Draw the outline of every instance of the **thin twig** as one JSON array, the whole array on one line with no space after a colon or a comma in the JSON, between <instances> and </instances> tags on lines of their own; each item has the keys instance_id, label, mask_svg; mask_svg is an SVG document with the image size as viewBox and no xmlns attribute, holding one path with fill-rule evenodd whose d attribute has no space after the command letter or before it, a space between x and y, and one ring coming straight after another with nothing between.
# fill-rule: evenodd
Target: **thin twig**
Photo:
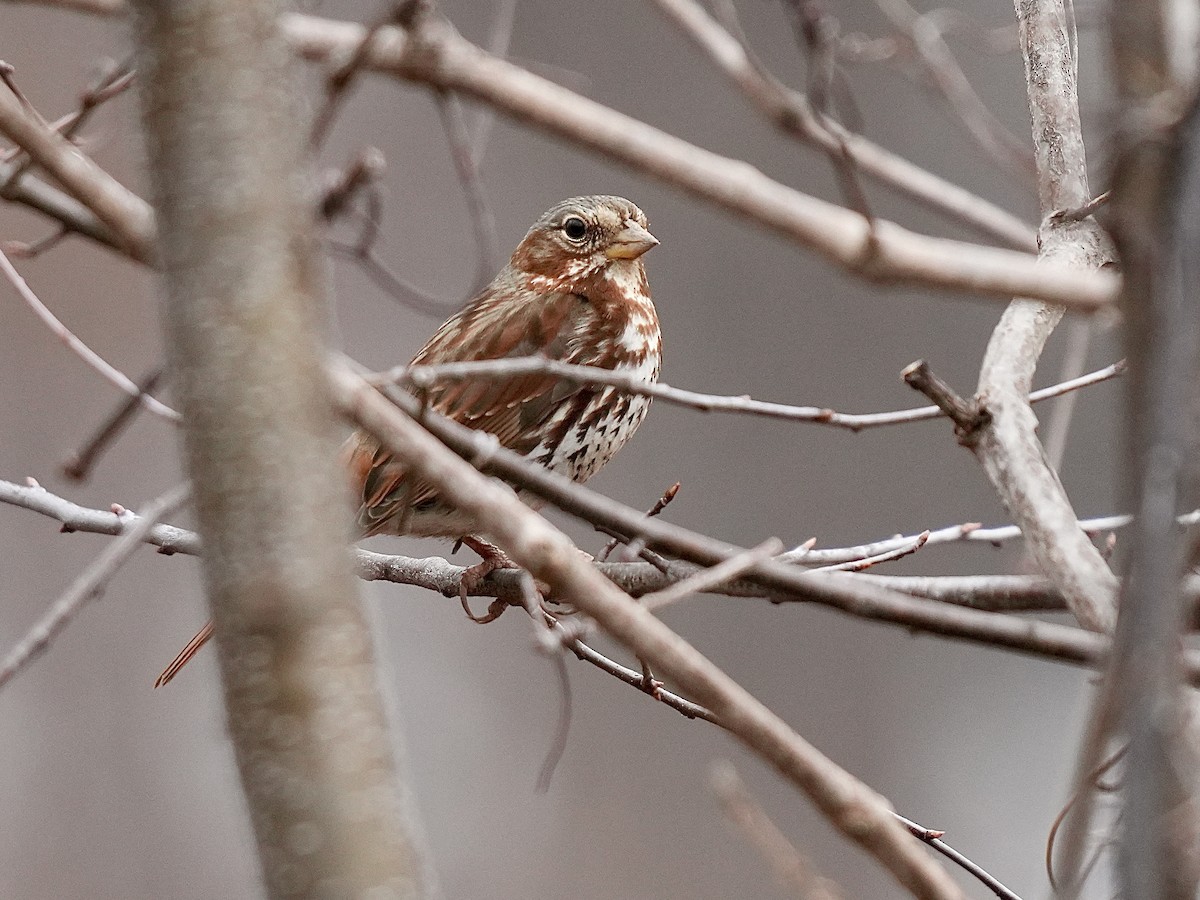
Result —
<instances>
[{"instance_id":1,"label":"thin twig","mask_svg":"<svg viewBox=\"0 0 1200 900\"><path fill-rule=\"evenodd\" d=\"M677 481L671 487L667 489L647 512L647 516L653 517L661 514L665 509L676 497L681 487L681 483ZM620 538L613 537L596 557L598 561L602 562L608 559L611 554L622 542Z\"/></svg>"},{"instance_id":2,"label":"thin twig","mask_svg":"<svg viewBox=\"0 0 1200 900\"><path fill-rule=\"evenodd\" d=\"M486 286L500 266L501 260L493 212L487 199L485 189L474 160L475 156L461 101L454 93L438 90L433 94L450 150L450 154L466 204L475 239L477 258L476 273L470 292L474 294Z\"/></svg>"},{"instance_id":3,"label":"thin twig","mask_svg":"<svg viewBox=\"0 0 1200 900\"><path fill-rule=\"evenodd\" d=\"M36 112L28 108L10 91L0 89L0 131L24 151L78 201L87 207L116 237L121 248L135 260L149 264L154 264L156 231L154 212L145 201L119 183L65 138L49 127Z\"/></svg>"},{"instance_id":4,"label":"thin twig","mask_svg":"<svg viewBox=\"0 0 1200 900\"><path fill-rule=\"evenodd\" d=\"M967 443L971 441L976 430L987 421L976 403L968 403L943 380L933 373L926 361L919 360L906 367L902 372L903 379L909 386L930 398L939 409L954 422L956 434L961 442Z\"/></svg>"},{"instance_id":5,"label":"thin twig","mask_svg":"<svg viewBox=\"0 0 1200 900\"><path fill-rule=\"evenodd\" d=\"M1026 176L1033 171L1034 161L1027 145L1011 134L989 109L973 88L945 41L940 27L918 12L905 0L876 0L876 4L910 42L924 70L972 138L993 162L1007 171Z\"/></svg>"},{"instance_id":6,"label":"thin twig","mask_svg":"<svg viewBox=\"0 0 1200 900\"><path fill-rule=\"evenodd\" d=\"M581 641L574 641L567 646L568 650L581 660L587 662L641 692L646 694L642 673L621 665L600 653ZM670 691L661 688L650 695L666 706L675 710L689 719L699 719L718 724L715 716L710 710Z\"/></svg>"},{"instance_id":7,"label":"thin twig","mask_svg":"<svg viewBox=\"0 0 1200 900\"><path fill-rule=\"evenodd\" d=\"M318 148L323 144L340 106L349 93L352 83L363 70L373 43L384 26L397 22L398 4L369 27L361 40L334 69L326 78L324 100L314 119L309 138L310 148Z\"/></svg>"},{"instance_id":8,"label":"thin twig","mask_svg":"<svg viewBox=\"0 0 1200 900\"><path fill-rule=\"evenodd\" d=\"M73 481L80 482L86 481L96 463L107 448L132 421L142 406L143 398L156 388L165 375L163 366L156 366L138 382L139 394L125 398L86 441L64 461L61 468L64 475Z\"/></svg>"},{"instance_id":9,"label":"thin twig","mask_svg":"<svg viewBox=\"0 0 1200 900\"><path fill-rule=\"evenodd\" d=\"M909 543L872 555L844 562L811 568L812 572L828 572L832 571L851 572L860 572L885 562L894 561L912 554L921 549L927 542L930 536L930 531L924 531Z\"/></svg>"},{"instance_id":10,"label":"thin twig","mask_svg":"<svg viewBox=\"0 0 1200 900\"><path fill-rule=\"evenodd\" d=\"M833 121L818 122L806 98L785 86L767 72L739 36L719 23L696 0L655 0L656 5L739 87L746 99L783 131L830 154L845 152L860 171L898 192L951 219L965 223L1014 249L1033 250L1036 246L1034 230L1018 218L973 193L909 162Z\"/></svg>"},{"instance_id":11,"label":"thin twig","mask_svg":"<svg viewBox=\"0 0 1200 900\"><path fill-rule=\"evenodd\" d=\"M1070 426L1078 395L1072 392L1064 395L1052 406L1048 424L1044 430L1046 454L1050 466L1056 473L1060 471L1065 453ZM1064 381L1079 377L1083 372L1086 365L1094 326L1091 321L1076 319L1067 323L1067 346L1059 371L1059 380Z\"/></svg>"},{"instance_id":12,"label":"thin twig","mask_svg":"<svg viewBox=\"0 0 1200 900\"><path fill-rule=\"evenodd\" d=\"M703 592L726 582L736 579L759 562L777 555L782 549L782 543L776 538L770 538L760 544L707 569L703 569L688 577L681 580L662 590L643 595L640 599L645 608L656 613L667 607L680 601L693 594Z\"/></svg>"},{"instance_id":13,"label":"thin twig","mask_svg":"<svg viewBox=\"0 0 1200 900\"><path fill-rule=\"evenodd\" d=\"M919 534L894 536L867 544L839 548L819 549L799 547L780 556L780 560L805 565L819 565L858 560L905 546L918 539ZM928 531L928 545L962 542L981 542L998 546L1004 542L1020 538L1023 533L1017 524L986 527L976 522L969 522ZM1079 520L1077 524L1084 533L1093 536L1127 527L1134 520L1127 513ZM1200 520L1200 509L1177 517L1177 524L1180 528L1197 524Z\"/></svg>"},{"instance_id":14,"label":"thin twig","mask_svg":"<svg viewBox=\"0 0 1200 900\"><path fill-rule=\"evenodd\" d=\"M944 832L927 829L903 816L896 814L901 823L918 839L932 847L976 878L998 897L1004 900L1022 900L1019 896L976 863L952 847L942 839Z\"/></svg>"},{"instance_id":15,"label":"thin twig","mask_svg":"<svg viewBox=\"0 0 1200 900\"><path fill-rule=\"evenodd\" d=\"M334 177L325 190L319 205L321 216L328 221L336 220L362 190L377 183L386 171L386 160L382 152L377 148L368 146L359 151L348 166Z\"/></svg>"},{"instance_id":16,"label":"thin twig","mask_svg":"<svg viewBox=\"0 0 1200 900\"><path fill-rule=\"evenodd\" d=\"M46 614L9 653L0 665L0 690L47 649L60 632L68 626L85 604L101 596L113 576L143 543L160 518L171 513L186 501L190 487L183 483L145 506L140 517L123 508L114 510L114 514L123 520L123 534L110 544L49 609Z\"/></svg>"},{"instance_id":17,"label":"thin twig","mask_svg":"<svg viewBox=\"0 0 1200 900\"><path fill-rule=\"evenodd\" d=\"M444 300L427 293L394 273L380 260L369 244L359 243L352 245L330 240L327 245L333 252L358 264L372 281L391 297L408 307L424 315L440 319L444 318L461 308L463 301Z\"/></svg>"},{"instance_id":18,"label":"thin twig","mask_svg":"<svg viewBox=\"0 0 1200 900\"><path fill-rule=\"evenodd\" d=\"M609 385L631 394L650 397L700 411L738 413L784 420L834 426L856 432L863 429L937 419L946 414L937 405L889 412L860 414L842 413L824 407L792 405L756 400L744 395L737 396L706 394L673 387L662 382L647 383L621 371L569 364L541 357L519 357L505 359L449 363L433 366L400 366L366 377L377 386L400 383L426 389L436 382L465 380L483 377L502 378L534 373L550 375L583 384ZM1085 376L1032 392L1028 401L1037 402L1117 377L1125 371L1125 362L1119 361Z\"/></svg>"},{"instance_id":19,"label":"thin twig","mask_svg":"<svg viewBox=\"0 0 1200 900\"><path fill-rule=\"evenodd\" d=\"M1052 214L1052 219L1058 222L1078 222L1090 216L1107 205L1110 199L1111 191L1105 191L1079 206L1071 209L1061 210Z\"/></svg>"},{"instance_id":20,"label":"thin twig","mask_svg":"<svg viewBox=\"0 0 1200 900\"><path fill-rule=\"evenodd\" d=\"M498 0L494 4L494 16L486 46L487 52L495 57L503 59L507 57L514 31L517 7L517 0ZM474 130L469 142L472 153L472 163L476 169L481 168L492 128L495 121L495 109L491 106L484 106L477 111Z\"/></svg>"},{"instance_id":21,"label":"thin twig","mask_svg":"<svg viewBox=\"0 0 1200 900\"><path fill-rule=\"evenodd\" d=\"M21 298L50 330L57 337L87 365L116 387L139 402L146 410L172 422L178 422L180 418L178 413L170 407L146 393L133 381L106 361L69 330L41 301L18 272L4 253L0 249L0 270Z\"/></svg>"}]
</instances>

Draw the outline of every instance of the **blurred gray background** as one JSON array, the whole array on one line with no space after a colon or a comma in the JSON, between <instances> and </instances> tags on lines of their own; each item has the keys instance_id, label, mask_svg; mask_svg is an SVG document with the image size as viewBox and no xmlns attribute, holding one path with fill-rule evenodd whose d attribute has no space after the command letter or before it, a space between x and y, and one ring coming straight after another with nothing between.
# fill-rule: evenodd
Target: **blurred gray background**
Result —
<instances>
[{"instance_id":1,"label":"blurred gray background","mask_svg":"<svg viewBox=\"0 0 1200 900\"><path fill-rule=\"evenodd\" d=\"M456 602L400 585L363 585L374 609L384 682L395 709L432 859L446 898L702 898L786 896L741 834L724 819L706 781L714 759L732 759L784 831L853 897L896 896L898 888L830 830L802 796L713 727L690 721L590 668L570 662L575 711L569 741L548 795L533 789L556 724L558 689L551 665L533 651L528 621L514 613L485 628L466 621ZM256 895L256 862L220 708L214 654L206 651L168 689L152 691L153 678L206 617L196 561L145 551L0 700L0 892L6 898L206 898ZM703 596L668 612L669 622L822 750L1027 897L1048 893L1041 857L1047 828L1065 798L1089 694L1087 672L853 620L820 608ZM506 255L540 211L570 194L626 194L645 210L662 244L646 260L665 335L664 381L681 387L862 412L921 405L897 373L917 357L969 394L1000 303L871 286L776 238L651 180L499 117L482 168ZM669 519L746 545L776 534L791 546L815 535L827 547L966 521L1007 521L979 468L942 421L855 434L819 427L704 414L657 404L636 438L593 485L636 507L647 507L676 479L684 484ZM775 133L647 1L521 0L510 56L591 97L824 198L839 199L827 160ZM40 325L7 285L0 285L0 478L37 480L87 506L139 505L179 480L176 439L167 425L142 416L84 487L65 483L58 466L119 399ZM449 301L465 296L475 266L475 244L435 108L426 89L368 75L343 109L321 165L338 166L368 143L388 158L381 254L396 271ZM102 355L136 378L160 358L154 284L147 274L78 239L19 267L45 302ZM868 136L1034 221L1033 183L991 167L940 104L889 62L846 69ZM102 59L127 53L124 26L49 9L0 6L0 53L33 103L49 118L70 110ZM109 539L60 533L50 519L0 506L0 643L10 648ZM330 267L340 345L373 368L405 362L439 323L382 293L351 264L336 259ZM1107 383L1080 396L1062 475L1081 515L1115 511L1114 427L1121 387ZM87 151L126 183L145 193L134 96L107 105L88 130ZM953 41L977 90L1016 135L1029 135L1019 56L990 55ZM745 0L738 5L751 43L779 76L802 88L806 66L780 2ZM1020 548L931 547L883 571L924 574L1022 571ZM1082 97L1096 191L1104 188L1105 89L1103 34L1082 30ZM963 237L965 232L872 187L874 210L921 231ZM846 30L884 36L892 30L869 0L829 4ZM493 7L459 0L442 6L468 38L486 40ZM36 240L51 226L14 208L0 205L0 240ZM1010 3L966 0L955 5L989 26L1011 21ZM410 554L449 553L447 544L378 538L372 548ZM327 3L314 13L370 20L379 6ZM1089 362L1101 366L1120 355L1113 335L1098 335ZM1045 357L1038 384L1056 381L1061 335ZM595 552L606 539L570 523L580 546Z\"/></svg>"}]
</instances>

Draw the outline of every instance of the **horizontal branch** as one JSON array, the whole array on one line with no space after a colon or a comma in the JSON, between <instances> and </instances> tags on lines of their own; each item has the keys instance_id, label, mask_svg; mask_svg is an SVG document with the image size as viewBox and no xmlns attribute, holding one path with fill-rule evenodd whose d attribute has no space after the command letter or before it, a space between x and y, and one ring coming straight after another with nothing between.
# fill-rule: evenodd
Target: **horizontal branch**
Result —
<instances>
[{"instance_id":1,"label":"horizontal branch","mask_svg":"<svg viewBox=\"0 0 1200 900\"><path fill-rule=\"evenodd\" d=\"M96 560L78 576L67 590L25 636L0 662L0 689L6 685L47 649L57 636L87 603L103 595L108 583L145 540L146 535L161 517L169 514L186 501L190 488L184 484L163 495L146 506L139 517L124 510L114 514L131 520L117 541L109 544Z\"/></svg>"},{"instance_id":2,"label":"horizontal branch","mask_svg":"<svg viewBox=\"0 0 1200 900\"><path fill-rule=\"evenodd\" d=\"M902 548L917 540L921 534L895 536L870 543L838 548L816 549L804 545L781 555L782 561L810 566L827 565L856 560ZM1022 536L1018 525L983 526L979 523L963 523L925 532L927 545L963 542L978 542L996 545ZM1077 524L1087 534L1093 536L1125 528L1133 522L1132 515L1120 514L1079 520ZM1188 527L1200 523L1200 509L1177 517L1179 527Z\"/></svg>"},{"instance_id":3,"label":"horizontal branch","mask_svg":"<svg viewBox=\"0 0 1200 900\"><path fill-rule=\"evenodd\" d=\"M1056 611L1064 608L1061 596L1033 578L1015 581L999 576L978 576L971 578L911 578L853 573L813 573L778 560L770 563L770 579L745 576L720 585L705 585L706 592L767 599L773 602L811 602L831 606L855 617L1068 663L1098 668L1104 662L1108 639L1075 627L1005 615L1002 611ZM60 521L64 530L119 535L126 533L138 517L83 507L33 484L24 486L0 480L0 502L25 508ZM458 599L464 568L437 557L417 559L356 550L357 573L362 578L411 585ZM628 593L636 597L662 590L697 574L701 565L671 559L665 572L647 563L596 563L597 570ZM522 588L516 571L499 570L472 585L472 596L499 598L515 605L522 605ZM201 545L194 532L158 523L143 538L167 553L199 554ZM1191 680L1200 685L1200 661L1189 660ZM667 529L686 538L692 533L668 524ZM731 550L724 558L739 559ZM1200 595L1200 581L1194 587Z\"/></svg>"},{"instance_id":4,"label":"horizontal branch","mask_svg":"<svg viewBox=\"0 0 1200 900\"><path fill-rule=\"evenodd\" d=\"M627 372L566 363L541 357L518 357L501 359L458 362L437 365L399 366L369 377L368 381L375 385L404 384L420 389L441 381L455 381L485 377L502 378L534 373L551 375L574 383L614 386L627 393L651 397L673 404L701 411L746 414L781 420L829 425L857 432L864 429L940 418L945 414L937 405L879 413L853 414L816 406L799 406L756 400L745 395L717 395L676 388L661 382L648 383ZM1094 372L1031 392L1030 402L1037 402L1109 380L1122 374L1126 367L1122 360Z\"/></svg>"}]
</instances>

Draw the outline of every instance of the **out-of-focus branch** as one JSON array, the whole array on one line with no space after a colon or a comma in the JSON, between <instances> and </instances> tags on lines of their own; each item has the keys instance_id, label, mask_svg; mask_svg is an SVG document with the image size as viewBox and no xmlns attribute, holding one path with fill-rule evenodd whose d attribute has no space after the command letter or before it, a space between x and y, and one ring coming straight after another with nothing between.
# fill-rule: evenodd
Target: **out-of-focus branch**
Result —
<instances>
[{"instance_id":1,"label":"out-of-focus branch","mask_svg":"<svg viewBox=\"0 0 1200 900\"><path fill-rule=\"evenodd\" d=\"M0 273L11 285L47 328L87 365L145 409L171 422L179 422L179 415L175 410L153 397L122 372L111 365L66 327L40 299L20 275L4 253L0 250Z\"/></svg>"},{"instance_id":2,"label":"out-of-focus branch","mask_svg":"<svg viewBox=\"0 0 1200 900\"><path fill-rule=\"evenodd\" d=\"M874 0L877 5L911 44L925 72L970 136L995 164L1014 173L1026 176L1033 170L1033 154L1008 131L989 109L973 88L945 41L941 28L926 14L920 14L905 0Z\"/></svg>"},{"instance_id":3,"label":"out-of-focus branch","mask_svg":"<svg viewBox=\"0 0 1200 900\"><path fill-rule=\"evenodd\" d=\"M117 237L89 208L64 192L27 173L18 174L16 164L0 161L0 198L25 206L41 213L70 231L89 238L124 255Z\"/></svg>"},{"instance_id":4,"label":"out-of-focus branch","mask_svg":"<svg viewBox=\"0 0 1200 900\"><path fill-rule=\"evenodd\" d=\"M818 117L804 95L792 90L763 70L744 45L694 0L654 0L660 9L732 80L752 104L783 131L830 154L848 154L856 169L903 195L1018 250L1036 251L1036 236L1032 228L1012 214L977 195L926 170L847 129L828 117Z\"/></svg>"},{"instance_id":5,"label":"out-of-focus branch","mask_svg":"<svg viewBox=\"0 0 1200 900\"><path fill-rule=\"evenodd\" d=\"M337 471L335 422L324 371L322 273L301 136L290 51L277 32L279 6L269 0L195 0L186 4L138 0L136 27L139 78L150 168L160 222L169 364L184 420L185 463L194 488L197 519L205 541L204 574L217 640L229 729L253 824L269 897L369 896L424 897L424 876L401 807L387 717L377 689L370 634L357 594L347 547L350 529L343 477ZM310 836L295 841L297 827Z\"/></svg>"},{"instance_id":6,"label":"out-of-focus branch","mask_svg":"<svg viewBox=\"0 0 1200 900\"><path fill-rule=\"evenodd\" d=\"M62 464L62 473L72 481L87 481L93 469L106 450L115 442L122 432L133 420L141 407L144 397L157 387L166 374L161 366L156 366L137 383L139 394L128 398L111 412L101 425L87 438L77 451L72 452Z\"/></svg>"},{"instance_id":7,"label":"out-of-focus branch","mask_svg":"<svg viewBox=\"0 0 1200 900\"><path fill-rule=\"evenodd\" d=\"M135 194L121 185L66 139L49 127L6 88L0 88L0 131L27 153L36 163L50 174L78 201L88 208L116 237L122 249L138 261L153 265L155 228L153 210Z\"/></svg>"},{"instance_id":8,"label":"out-of-focus branch","mask_svg":"<svg viewBox=\"0 0 1200 900\"><path fill-rule=\"evenodd\" d=\"M821 875L770 818L748 789L731 763L722 761L713 765L710 775L710 786L720 801L726 814L738 827L772 869L779 881L791 888L799 900L842 900L844 895L836 883Z\"/></svg>"},{"instance_id":9,"label":"out-of-focus branch","mask_svg":"<svg viewBox=\"0 0 1200 900\"><path fill-rule=\"evenodd\" d=\"M1177 509L1194 498L1200 483L1200 435L1195 414L1200 404L1200 311L1196 293L1200 276L1200 111L1195 92L1196 10L1185 4L1148 0L1124 0L1108 4L1119 109L1111 208L1113 231L1128 279L1122 297L1130 369L1125 490L1133 496L1138 519L1133 530L1108 687L1116 728L1129 741L1121 782L1122 814L1118 829L1116 879L1123 896L1159 900L1195 898L1199 879L1200 821L1197 811L1197 776L1200 772L1200 701L1182 687L1181 656L1184 621L1181 581L1197 554L1196 534L1181 536L1174 524Z\"/></svg>"},{"instance_id":10,"label":"out-of-focus branch","mask_svg":"<svg viewBox=\"0 0 1200 900\"><path fill-rule=\"evenodd\" d=\"M435 100L447 139L451 157L464 197L475 238L477 258L476 273L471 289L472 295L485 287L502 263L493 211L487 197L479 171L464 108L458 97L448 92L436 92Z\"/></svg>"},{"instance_id":11,"label":"out-of-focus branch","mask_svg":"<svg viewBox=\"0 0 1200 900\"><path fill-rule=\"evenodd\" d=\"M344 365L331 368L331 382L340 407L356 422L374 433L421 477L436 485L448 502L478 523L480 531L494 537L510 556L551 589L598 622L605 631L711 711L720 724L802 790L841 833L872 856L915 896L926 898L963 897L946 872L922 854L892 817L888 802L814 749L762 704L625 593L599 574L562 533L520 502L510 489L487 479L396 408Z\"/></svg>"},{"instance_id":12,"label":"out-of-focus branch","mask_svg":"<svg viewBox=\"0 0 1200 900\"><path fill-rule=\"evenodd\" d=\"M1024 533L1028 547L1043 574L1057 585L1080 624L1093 630L1110 631L1115 620L1117 582L1103 558L1078 525L1075 512L1036 435L1037 422L1027 400L1035 368L1044 344L1064 312L1062 308L1019 298L1006 310L991 337L980 373L977 401L990 418L974 435L973 449L1000 497ZM1089 199L1085 157L1064 0L1020 0L1016 4L1038 167L1039 200L1044 218L1039 259L1083 271L1096 270L1108 260L1101 231L1096 221L1060 222L1051 218L1055 210L1078 207Z\"/></svg>"}]
</instances>

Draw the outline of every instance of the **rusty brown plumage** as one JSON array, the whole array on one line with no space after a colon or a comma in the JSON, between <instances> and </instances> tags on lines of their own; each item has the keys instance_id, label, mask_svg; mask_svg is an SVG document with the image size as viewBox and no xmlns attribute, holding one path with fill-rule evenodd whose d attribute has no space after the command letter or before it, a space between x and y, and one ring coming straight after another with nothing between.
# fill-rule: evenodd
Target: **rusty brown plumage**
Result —
<instances>
[{"instance_id":1,"label":"rusty brown plumage","mask_svg":"<svg viewBox=\"0 0 1200 900\"><path fill-rule=\"evenodd\" d=\"M442 325L411 361L416 365L543 355L558 361L632 372L645 381L656 381L661 363L661 336L641 257L659 242L650 234L644 213L628 200L611 196L588 196L562 201L540 217L487 288ZM503 446L582 483L603 467L630 437L644 416L650 401L603 386L582 386L539 373L500 378L488 377L432 385L424 396L432 409L465 426L492 434ZM491 555L470 520L443 502L433 486L411 477L401 461L360 429L343 446L343 460L356 494L356 521L362 535L399 534L471 539L469 545L483 552L484 561L469 571L473 579L508 561L500 554ZM212 627L206 625L162 674L155 686L167 683L206 641Z\"/></svg>"}]
</instances>

